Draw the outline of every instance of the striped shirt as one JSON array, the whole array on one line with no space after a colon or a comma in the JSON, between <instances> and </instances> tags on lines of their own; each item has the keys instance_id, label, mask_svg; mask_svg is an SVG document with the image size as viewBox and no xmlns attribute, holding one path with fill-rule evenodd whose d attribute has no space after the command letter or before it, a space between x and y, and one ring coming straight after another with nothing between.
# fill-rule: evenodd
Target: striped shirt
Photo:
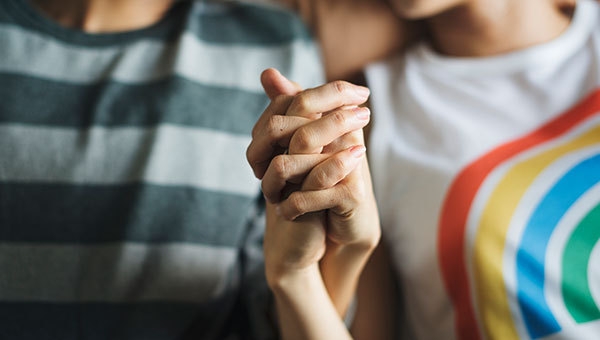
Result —
<instances>
[{"instance_id":1,"label":"striped shirt","mask_svg":"<svg viewBox=\"0 0 600 340\"><path fill-rule=\"evenodd\" d=\"M258 184L244 158L252 127L268 103L258 80L261 70L274 66L305 86L313 86L323 81L317 51L304 26L295 15L278 8L227 1L178 1L162 20L146 29L112 34L89 34L60 26L37 12L26 0L1 0L0 5L0 339L269 339L276 336L268 317L270 298L264 280L260 245L263 226Z\"/></svg>"}]
</instances>

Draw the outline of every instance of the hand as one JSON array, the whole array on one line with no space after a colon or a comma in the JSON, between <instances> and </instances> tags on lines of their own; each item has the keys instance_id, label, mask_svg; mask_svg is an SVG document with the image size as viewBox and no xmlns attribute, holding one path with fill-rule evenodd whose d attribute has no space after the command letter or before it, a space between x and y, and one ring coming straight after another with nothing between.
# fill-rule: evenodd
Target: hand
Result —
<instances>
[{"instance_id":1,"label":"hand","mask_svg":"<svg viewBox=\"0 0 600 340\"><path fill-rule=\"evenodd\" d=\"M301 215L329 208L329 236L332 241L342 244L369 242L378 239L378 233L367 227L375 223L374 229L378 229L378 218L366 158L362 157L364 138L361 129L369 123L369 109L355 107L367 101L369 93L367 88L340 81L327 84L317 88L303 91L274 70L268 70L263 73L262 80L266 90L273 100L253 130L254 139L248 150L248 159L258 178L263 178L262 189L268 202L276 205L281 216L290 221ZM288 183L302 184L301 189L286 197ZM359 165L354 157L347 157L348 153L339 153L353 147L352 152L362 159ZM287 88L289 95L279 95L273 88ZM280 153L287 147L289 151L287 155Z\"/></svg>"},{"instance_id":2,"label":"hand","mask_svg":"<svg viewBox=\"0 0 600 340\"><path fill-rule=\"evenodd\" d=\"M252 131L253 140L247 151L247 158L256 176L262 179L272 159L289 147L293 136L296 135L290 153L316 153L321 152L317 145L328 145L338 137L352 131L358 130L368 124L368 119L355 120L346 118L348 111L343 109L365 103L369 95L369 89L340 81L327 84L317 88L304 91L297 85L284 78L280 73L273 69L269 69L264 72L261 78L266 91L272 101L259 119ZM304 126L332 111L336 109L338 113L328 118L328 121L339 128L333 134L326 128L315 132L325 132L326 136L313 136L319 139L313 140L306 139L314 130Z\"/></svg>"},{"instance_id":3,"label":"hand","mask_svg":"<svg viewBox=\"0 0 600 340\"><path fill-rule=\"evenodd\" d=\"M253 130L253 141L248 150L248 158L257 176L263 179L263 190L268 203L268 220L265 241L265 254L268 268L300 269L319 261L325 251L325 227L329 228L327 236L336 245L356 245L370 249L377 243L379 236L378 220L364 153L364 142L361 129L369 122L369 110L354 107L366 101L369 93L367 89L342 82L336 82L302 92L298 87L273 70L267 70L262 77L264 88L273 100ZM289 183L301 184L301 190L282 200ZM332 209L325 215L310 212ZM280 154L289 147L289 155ZM278 216L274 216L273 209L278 209ZM276 259L274 266L270 259Z\"/></svg>"},{"instance_id":4,"label":"hand","mask_svg":"<svg viewBox=\"0 0 600 340\"><path fill-rule=\"evenodd\" d=\"M284 188L286 180L279 181L279 178L287 177L286 168L291 168L292 176L299 176L303 173L308 172L301 189L320 186L333 187L329 189L309 192L317 194L311 207L307 208L310 212L293 219L286 219L281 212L275 212L282 207L278 204L267 203L267 227L265 235L265 258L267 270L267 278L270 283L279 284L281 279L287 275L303 271L312 265L316 265L333 246L331 242L327 247L327 239L338 235L327 234L327 214L321 211L328 208L329 196L338 195L331 190L341 190L352 187L353 181L348 181L348 186L338 186L334 188L336 183L344 180L347 175L359 166L364 158L365 146L354 146L333 155L324 154L304 155L279 155L274 159L263 180L263 188L271 187ZM279 198L279 190L274 188L271 194L269 189L264 189L267 195L272 194ZM272 169L283 169L278 175L271 175ZM287 166L279 167L279 160L285 160L282 164L289 162ZM329 178L320 174L330 174ZM285 202L296 196L290 196Z\"/></svg>"}]
</instances>

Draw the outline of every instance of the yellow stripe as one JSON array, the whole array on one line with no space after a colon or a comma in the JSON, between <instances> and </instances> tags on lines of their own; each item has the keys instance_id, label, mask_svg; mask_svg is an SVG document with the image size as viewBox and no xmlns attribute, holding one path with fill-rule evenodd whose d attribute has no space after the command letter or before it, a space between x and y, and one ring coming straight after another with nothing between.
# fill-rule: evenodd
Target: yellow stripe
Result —
<instances>
[{"instance_id":1,"label":"yellow stripe","mask_svg":"<svg viewBox=\"0 0 600 340\"><path fill-rule=\"evenodd\" d=\"M512 218L520 200L535 179L543 170L557 159L570 152L600 142L600 126L596 126L591 130L567 143L544 152L532 158L517 164L510 169L498 184L489 199L481 217L474 246L474 256L473 263L478 311L488 339L519 339L509 307L503 276L503 265L502 261L507 232Z\"/></svg>"}]
</instances>

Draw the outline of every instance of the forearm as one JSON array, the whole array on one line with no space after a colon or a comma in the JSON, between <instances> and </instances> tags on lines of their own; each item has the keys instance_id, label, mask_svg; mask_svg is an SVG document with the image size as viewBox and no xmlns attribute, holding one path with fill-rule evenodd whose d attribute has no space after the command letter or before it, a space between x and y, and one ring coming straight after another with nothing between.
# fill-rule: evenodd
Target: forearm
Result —
<instances>
[{"instance_id":1,"label":"forearm","mask_svg":"<svg viewBox=\"0 0 600 340\"><path fill-rule=\"evenodd\" d=\"M357 209L351 218L356 232L353 238L355 241L342 245L329 241L327 245L326 252L320 263L323 279L333 302L340 316L345 317L349 307L356 294L356 289L361 275L366 264L374 251L380 243L381 235L381 229L374 196L370 185L371 181L368 165L366 161L356 170L360 172L360 177L364 183L369 183L364 187L368 198L360 204L361 209Z\"/></svg>"},{"instance_id":2,"label":"forearm","mask_svg":"<svg viewBox=\"0 0 600 340\"><path fill-rule=\"evenodd\" d=\"M399 307L398 303L399 299L394 271L389 260L389 255L383 241L379 245L375 250L367 263L359 281L356 302L358 306L352 323L351 330L353 337L357 340L391 340L400 338L398 333Z\"/></svg>"},{"instance_id":3,"label":"forearm","mask_svg":"<svg viewBox=\"0 0 600 340\"><path fill-rule=\"evenodd\" d=\"M369 121L369 110L355 107L367 101L369 89L344 82L334 82L290 95L277 94L293 92L283 88L293 87L289 81L275 71L267 71L260 78L272 101L253 130L253 140L247 151L247 156L256 176L262 179L261 187L267 203L267 220L264 241L265 264L267 280L275 296L279 321L284 339L350 339L349 333L340 316L351 301L358 277L370 252L354 247L371 243L375 233L379 237L379 224L365 157L365 149L360 131ZM288 183L296 183L302 178L301 188L287 195ZM344 247L328 253L326 260L327 240ZM277 154L276 146L288 146L287 154ZM327 286L322 277L320 264L323 259L323 270L327 275ZM307 117L318 117L321 112L333 112L316 119ZM326 288L330 288L336 301L332 300Z\"/></svg>"},{"instance_id":4,"label":"forearm","mask_svg":"<svg viewBox=\"0 0 600 340\"><path fill-rule=\"evenodd\" d=\"M277 313L282 339L291 340L352 339L329 296L321 276L318 265L315 264L302 270L275 278L269 277L269 284L274 294L275 298Z\"/></svg>"},{"instance_id":5,"label":"forearm","mask_svg":"<svg viewBox=\"0 0 600 340\"><path fill-rule=\"evenodd\" d=\"M339 315L343 318L346 314L349 307L355 295L356 289L361 273L371 254L377 242L375 240L372 244L351 246L353 245L342 246L329 243L327 247L327 251L320 263L320 268L325 286L334 305Z\"/></svg>"}]
</instances>

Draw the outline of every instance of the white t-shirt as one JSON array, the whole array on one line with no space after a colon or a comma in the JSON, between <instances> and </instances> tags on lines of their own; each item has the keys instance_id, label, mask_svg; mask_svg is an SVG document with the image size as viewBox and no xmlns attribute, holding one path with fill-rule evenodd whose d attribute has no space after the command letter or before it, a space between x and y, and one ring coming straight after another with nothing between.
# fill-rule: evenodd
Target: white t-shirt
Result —
<instances>
[{"instance_id":1,"label":"white t-shirt","mask_svg":"<svg viewBox=\"0 0 600 340\"><path fill-rule=\"evenodd\" d=\"M372 65L367 70L367 78L372 91L374 124L369 151L385 236L393 251L393 261L399 277L409 336L419 339L600 339L600 122L600 7L595 1L580 0L569 28L553 41L505 55L486 58L451 58L437 55L424 43L400 58Z\"/></svg>"}]
</instances>

